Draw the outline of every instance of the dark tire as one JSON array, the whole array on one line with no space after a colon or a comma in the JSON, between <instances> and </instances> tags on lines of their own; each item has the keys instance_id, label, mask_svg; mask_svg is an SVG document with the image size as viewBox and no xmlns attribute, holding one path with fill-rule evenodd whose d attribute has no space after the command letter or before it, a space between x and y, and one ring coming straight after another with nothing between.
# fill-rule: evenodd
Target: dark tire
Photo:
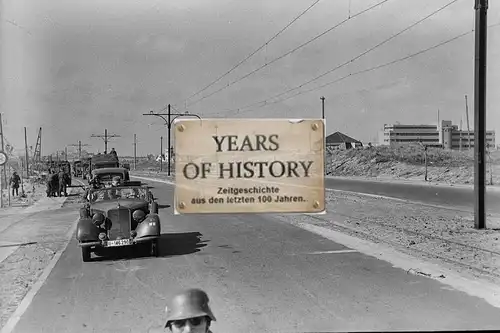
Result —
<instances>
[{"instance_id":1,"label":"dark tire","mask_svg":"<svg viewBox=\"0 0 500 333\"><path fill-rule=\"evenodd\" d=\"M157 241L156 239L151 242L151 253L150 251L151 256L158 257L159 253L158 248L158 239Z\"/></svg>"},{"instance_id":2,"label":"dark tire","mask_svg":"<svg viewBox=\"0 0 500 333\"><path fill-rule=\"evenodd\" d=\"M82 258L83 262L89 262L91 259L91 248L89 247L82 247Z\"/></svg>"},{"instance_id":3,"label":"dark tire","mask_svg":"<svg viewBox=\"0 0 500 333\"><path fill-rule=\"evenodd\" d=\"M152 213L157 214L158 214L158 203L154 202L151 205L151 207Z\"/></svg>"}]
</instances>

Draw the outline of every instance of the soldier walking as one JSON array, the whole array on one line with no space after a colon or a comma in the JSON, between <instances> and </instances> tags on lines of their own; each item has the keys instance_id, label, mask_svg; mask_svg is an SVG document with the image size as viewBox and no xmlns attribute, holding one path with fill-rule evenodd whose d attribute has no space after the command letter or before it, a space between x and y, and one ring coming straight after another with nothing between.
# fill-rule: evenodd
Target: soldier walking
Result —
<instances>
[{"instance_id":1,"label":"soldier walking","mask_svg":"<svg viewBox=\"0 0 500 333\"><path fill-rule=\"evenodd\" d=\"M18 175L16 171L14 171L10 179L10 182L9 182L12 188L12 196L19 196L18 190L19 186L21 180L19 175Z\"/></svg>"},{"instance_id":2,"label":"soldier walking","mask_svg":"<svg viewBox=\"0 0 500 333\"><path fill-rule=\"evenodd\" d=\"M49 170L46 181L46 189L47 197L52 197L54 194L53 186L55 174L54 173L52 170Z\"/></svg>"}]
</instances>

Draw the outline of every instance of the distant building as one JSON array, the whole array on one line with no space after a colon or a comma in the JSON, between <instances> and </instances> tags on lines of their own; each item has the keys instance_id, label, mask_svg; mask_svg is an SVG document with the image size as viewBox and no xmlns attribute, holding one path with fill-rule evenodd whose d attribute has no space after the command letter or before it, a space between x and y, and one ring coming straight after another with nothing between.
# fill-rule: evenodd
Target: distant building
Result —
<instances>
[{"instance_id":1,"label":"distant building","mask_svg":"<svg viewBox=\"0 0 500 333\"><path fill-rule=\"evenodd\" d=\"M332 149L348 149L357 147L361 147L363 146L361 142L340 132L336 132L326 137L326 147Z\"/></svg>"},{"instance_id":2,"label":"distant building","mask_svg":"<svg viewBox=\"0 0 500 333\"><path fill-rule=\"evenodd\" d=\"M474 147L474 132L460 131L457 125L453 125L451 121L446 120L442 120L439 125L405 125L397 123L395 124L384 124L384 128L379 137L379 145L386 145L408 143L416 143L420 142L429 146L440 147L447 149L467 149ZM486 138L487 148L493 149L496 147L495 138L495 131L486 131ZM469 146L469 136L470 137L470 148Z\"/></svg>"}]
</instances>

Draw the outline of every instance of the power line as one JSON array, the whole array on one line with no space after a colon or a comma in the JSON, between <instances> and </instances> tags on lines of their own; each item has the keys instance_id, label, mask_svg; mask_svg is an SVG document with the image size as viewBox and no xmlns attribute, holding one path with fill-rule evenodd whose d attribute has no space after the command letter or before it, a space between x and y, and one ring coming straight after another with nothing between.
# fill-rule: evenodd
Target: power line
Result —
<instances>
[{"instance_id":1,"label":"power line","mask_svg":"<svg viewBox=\"0 0 500 333\"><path fill-rule=\"evenodd\" d=\"M362 57L378 48L400 35L433 16L460 0L453 0L435 11L414 23L402 30L395 34L372 47L353 58L323 73L308 81L286 91L279 94L273 96L263 101L258 102L245 106L239 109L242 109L254 106L284 95L288 93L301 88L325 76L346 66L356 61Z\"/></svg>"},{"instance_id":2,"label":"power line","mask_svg":"<svg viewBox=\"0 0 500 333\"><path fill-rule=\"evenodd\" d=\"M270 65L278 61L300 49L316 40L337 28L350 20L367 12L373 9L390 0L383 0L372 6L344 20L332 27L313 38L291 50L280 56L263 65L241 77L235 80L223 87L187 105L189 106L193 105L207 98L212 96L217 93L245 79L261 70Z\"/></svg>"},{"instance_id":3,"label":"power line","mask_svg":"<svg viewBox=\"0 0 500 333\"><path fill-rule=\"evenodd\" d=\"M193 94L186 99L183 103L187 101L193 97L199 94L207 89L235 70L254 55L265 47L271 42L275 39L301 17L305 14L317 4L322 0L317 0L300 14L296 17L277 33L273 37L267 41L254 51L234 66L228 71L206 86L202 89Z\"/></svg>"},{"instance_id":4,"label":"power line","mask_svg":"<svg viewBox=\"0 0 500 333\"><path fill-rule=\"evenodd\" d=\"M474 30L471 30L444 41L425 49L401 58L396 59L392 61L376 66L372 67L353 73L347 75L335 80L313 88L299 92L298 93L288 97L271 102L264 101L259 104L266 103L259 107L244 111L243 112L243 108L232 110L229 111L237 111L229 113L230 114L253 111L254 110L274 104L282 102L300 95L321 89L325 87L342 81L350 77L358 75L383 68L390 66L395 64L412 58L452 42L468 35L474 32ZM490 28L500 26L500 22L487 27Z\"/></svg>"},{"instance_id":5,"label":"power line","mask_svg":"<svg viewBox=\"0 0 500 333\"><path fill-rule=\"evenodd\" d=\"M13 21L8 19L5 19L3 20L10 24L26 32L27 34L32 35L32 34L29 30Z\"/></svg>"}]
</instances>

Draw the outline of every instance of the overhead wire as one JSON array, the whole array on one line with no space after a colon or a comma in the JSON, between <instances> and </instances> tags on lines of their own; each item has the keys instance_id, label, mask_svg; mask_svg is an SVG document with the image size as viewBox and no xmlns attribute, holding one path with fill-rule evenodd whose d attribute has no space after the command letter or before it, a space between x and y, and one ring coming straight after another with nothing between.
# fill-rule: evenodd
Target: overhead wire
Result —
<instances>
[{"instance_id":1,"label":"overhead wire","mask_svg":"<svg viewBox=\"0 0 500 333\"><path fill-rule=\"evenodd\" d=\"M237 79L213 92L198 99L193 102L188 104L187 107L198 103L203 100L216 94L241 81L247 78L270 65L282 59L298 50L315 41L328 33L341 26L350 20L367 12L391 0L383 0L355 14L323 32L313 38L309 40L289 51L277 57L254 70Z\"/></svg>"},{"instance_id":2,"label":"overhead wire","mask_svg":"<svg viewBox=\"0 0 500 333\"><path fill-rule=\"evenodd\" d=\"M32 35L31 31L24 27L11 20L7 19L5 19L3 20L10 24L22 30L28 34L28 35Z\"/></svg>"},{"instance_id":3,"label":"overhead wire","mask_svg":"<svg viewBox=\"0 0 500 333\"><path fill-rule=\"evenodd\" d=\"M300 18L304 15L317 4L322 0L317 0L291 21L283 28L271 38L255 50L234 66L229 70L206 86L202 89L196 92L184 100L183 104L193 97L196 96L210 87L232 72L239 67L249 59L265 47L280 35L294 23Z\"/></svg>"},{"instance_id":4,"label":"overhead wire","mask_svg":"<svg viewBox=\"0 0 500 333\"><path fill-rule=\"evenodd\" d=\"M450 2L431 13L388 38L370 48L353 58L317 76L312 79L292 88L285 91L279 94L273 96L263 101L253 103L249 105L240 108L238 109L243 109L254 106L284 95L301 88L317 80L354 62L392 40L405 32L409 30L445 9L460 0L454 0Z\"/></svg>"},{"instance_id":5,"label":"overhead wire","mask_svg":"<svg viewBox=\"0 0 500 333\"><path fill-rule=\"evenodd\" d=\"M267 102L262 106L247 110L243 111L242 108L229 111L235 111L227 114L235 114L248 112L256 110L263 107L282 102L300 95L314 91L319 90L325 87L342 81L350 77L355 76L390 66L403 61L408 60L412 58L428 52L442 46L464 37L470 34L476 30L473 29L466 32L422 50L404 57L396 59L386 63L355 72L334 80L313 88L299 92L291 96L271 102ZM490 28L500 26L500 22L495 24L487 26Z\"/></svg>"}]
</instances>

